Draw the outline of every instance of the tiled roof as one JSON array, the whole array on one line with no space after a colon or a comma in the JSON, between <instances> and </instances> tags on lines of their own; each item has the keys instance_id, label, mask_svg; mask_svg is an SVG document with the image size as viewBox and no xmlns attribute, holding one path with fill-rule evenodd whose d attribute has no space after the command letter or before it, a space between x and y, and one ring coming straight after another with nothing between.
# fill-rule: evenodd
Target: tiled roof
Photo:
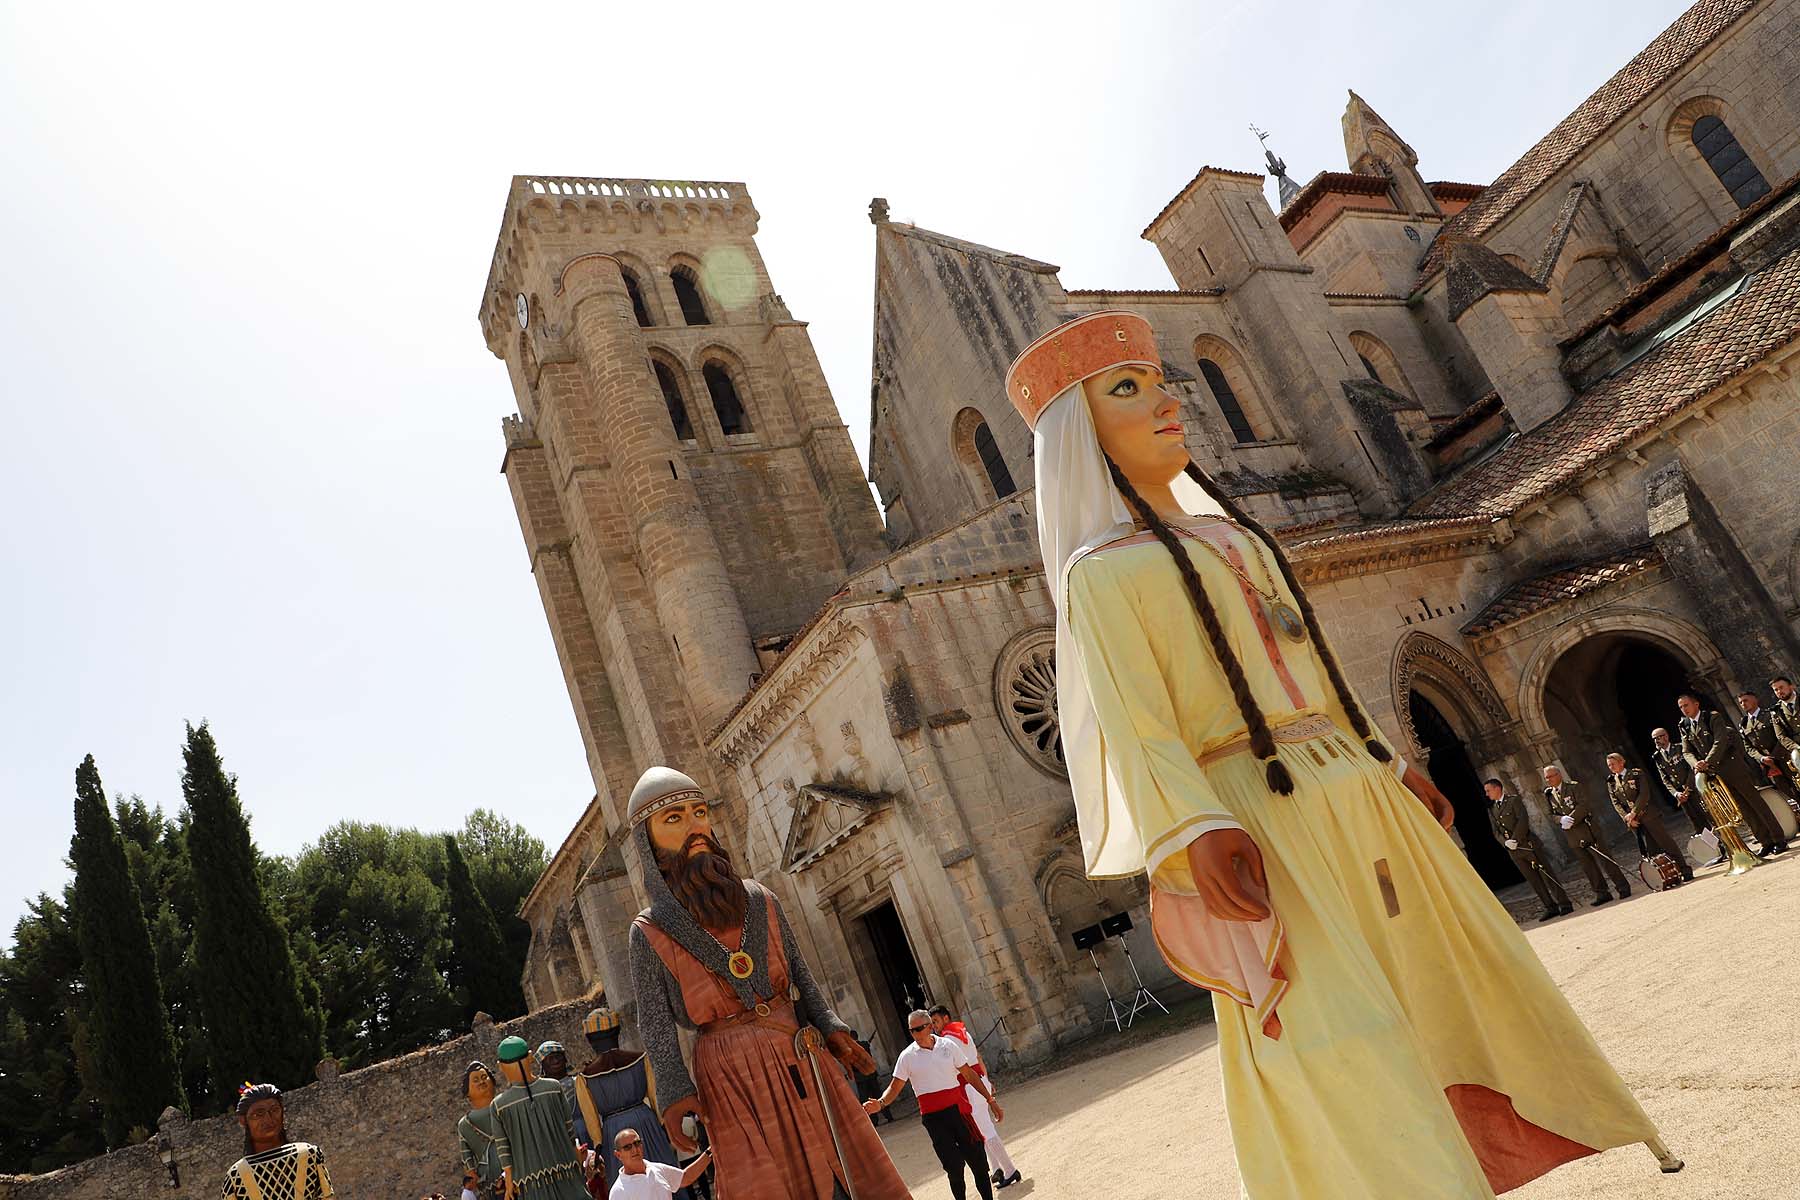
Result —
<instances>
[{"instance_id":1,"label":"tiled roof","mask_svg":"<svg viewBox=\"0 0 1800 1200\"><path fill-rule=\"evenodd\" d=\"M1201 289L1152 289L1148 288L1126 289L1066 289L1065 294L1071 297L1094 298L1119 297L1176 297L1183 296L1214 297L1223 295L1226 290L1222 287L1215 286Z\"/></svg>"},{"instance_id":2,"label":"tiled roof","mask_svg":"<svg viewBox=\"0 0 1800 1200\"><path fill-rule=\"evenodd\" d=\"M1287 205L1283 205L1278 218L1284 230L1290 230L1319 200L1330 194L1384 195L1391 185L1387 177L1343 172L1321 171L1306 183Z\"/></svg>"},{"instance_id":3,"label":"tiled roof","mask_svg":"<svg viewBox=\"0 0 1800 1200\"><path fill-rule=\"evenodd\" d=\"M1720 33L1758 3L1754 0L1698 0L1644 49L1511 166L1501 173L1480 197L1445 223L1444 234L1476 238L1484 236L1593 142L1606 129L1650 95ZM1431 276L1443 267L1442 246L1435 246L1421 264L1421 276Z\"/></svg>"},{"instance_id":4,"label":"tiled roof","mask_svg":"<svg viewBox=\"0 0 1800 1200\"><path fill-rule=\"evenodd\" d=\"M1297 552L1311 553L1403 535L1449 531L1460 528L1475 529L1490 525L1491 519L1484 515L1472 515L1426 519L1402 519L1374 524L1348 531L1315 538L1300 537L1293 541L1292 548Z\"/></svg>"},{"instance_id":5,"label":"tiled roof","mask_svg":"<svg viewBox=\"0 0 1800 1200\"><path fill-rule=\"evenodd\" d=\"M1654 546L1642 545L1589 562L1560 568L1514 585L1493 600L1464 625L1463 632L1472 637L1488 633L1608 584L1631 576L1661 564L1661 556Z\"/></svg>"},{"instance_id":6,"label":"tiled roof","mask_svg":"<svg viewBox=\"0 0 1800 1200\"><path fill-rule=\"evenodd\" d=\"M1431 439L1427 444L1427 449L1443 445L1459 437L1490 417L1503 410L1504 406L1497 391L1489 391L1450 420L1436 428Z\"/></svg>"},{"instance_id":7,"label":"tiled roof","mask_svg":"<svg viewBox=\"0 0 1800 1200\"><path fill-rule=\"evenodd\" d=\"M1447 248L1446 280L1448 315L1453 322L1483 297L1498 291L1545 293L1546 287L1481 243L1459 239Z\"/></svg>"},{"instance_id":8,"label":"tiled roof","mask_svg":"<svg viewBox=\"0 0 1800 1200\"><path fill-rule=\"evenodd\" d=\"M1486 190L1487 185L1448 181L1433 181L1426 184L1428 190L1434 198L1441 200L1473 200Z\"/></svg>"},{"instance_id":9,"label":"tiled roof","mask_svg":"<svg viewBox=\"0 0 1800 1200\"><path fill-rule=\"evenodd\" d=\"M1550 420L1505 444L1500 450L1421 497L1409 511L1414 517L1504 516L1580 477L1593 465L1800 336L1800 250L1795 250L1745 282L1741 290L1617 373L1596 384Z\"/></svg>"},{"instance_id":10,"label":"tiled roof","mask_svg":"<svg viewBox=\"0 0 1800 1200\"><path fill-rule=\"evenodd\" d=\"M1148 240L1152 230L1201 179L1209 173L1249 180L1262 181L1267 177L1259 173L1246 172L1205 165L1196 174L1163 208L1156 217L1145 228L1140 236Z\"/></svg>"}]
</instances>

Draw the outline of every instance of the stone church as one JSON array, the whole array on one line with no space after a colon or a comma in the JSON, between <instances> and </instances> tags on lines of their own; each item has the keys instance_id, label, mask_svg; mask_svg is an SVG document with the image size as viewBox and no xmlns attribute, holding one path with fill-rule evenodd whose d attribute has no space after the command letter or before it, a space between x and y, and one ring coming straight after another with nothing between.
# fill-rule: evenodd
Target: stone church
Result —
<instances>
[{"instance_id":1,"label":"stone church","mask_svg":"<svg viewBox=\"0 0 1800 1200\"><path fill-rule=\"evenodd\" d=\"M1147 291L1068 289L1051 263L890 220L884 200L871 205L876 263L870 490L805 329L783 303L754 241L759 214L741 183L518 177L511 186L479 317L488 346L509 368L519 411L504 421L504 466L596 786L523 910L535 933L524 985L535 1009L604 988L628 1001L624 930L644 893L621 849L624 800L644 766L677 765L720 797L727 844L743 868L779 892L842 1015L892 1055L904 1010L929 1000L959 1009L997 1062L1033 1061L1103 1023L1106 993L1175 989L1149 939L1141 883L1084 879L1057 732L1051 598L1035 548L1030 437L1000 387L1014 352L1060 318L1105 307L1130 307L1152 320L1195 458L1283 537L1371 714L1456 802L1461 842L1494 887L1517 881L1488 831L1478 780L1495 774L1528 789L1544 762L1596 781L1612 747L1643 765L1651 726L1674 722L1674 691L1693 684L1731 712L1733 690L1800 667L1800 188L1800 0L1701 0L1488 185L1430 180L1404 136L1353 92L1342 118L1346 165L1297 184L1271 153L1280 209L1259 172L1205 166L1142 230L1165 258L1173 287ZM1114 913L1133 916L1136 931L1078 950L1071 935Z\"/></svg>"}]
</instances>

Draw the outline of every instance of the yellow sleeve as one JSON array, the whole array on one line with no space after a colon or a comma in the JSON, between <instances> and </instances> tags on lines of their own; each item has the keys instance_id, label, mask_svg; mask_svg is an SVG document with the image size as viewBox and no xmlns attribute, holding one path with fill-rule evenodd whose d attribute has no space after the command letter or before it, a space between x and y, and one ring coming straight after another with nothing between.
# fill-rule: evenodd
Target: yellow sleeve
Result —
<instances>
[{"instance_id":1,"label":"yellow sleeve","mask_svg":"<svg viewBox=\"0 0 1800 1200\"><path fill-rule=\"evenodd\" d=\"M1180 722L1136 604L1109 581L1103 561L1091 558L1077 565L1069 577L1068 622L1087 677L1088 689L1100 730L1105 786L1117 789L1136 826L1153 882L1171 892L1196 894L1184 849L1199 836L1216 829L1243 828L1216 795L1181 735Z\"/></svg>"}]
</instances>

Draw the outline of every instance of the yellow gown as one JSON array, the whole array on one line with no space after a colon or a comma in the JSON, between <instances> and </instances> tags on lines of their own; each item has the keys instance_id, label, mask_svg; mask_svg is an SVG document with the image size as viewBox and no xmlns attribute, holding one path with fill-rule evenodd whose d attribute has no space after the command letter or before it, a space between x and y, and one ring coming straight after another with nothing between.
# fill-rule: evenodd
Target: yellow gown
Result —
<instances>
[{"instance_id":1,"label":"yellow gown","mask_svg":"<svg viewBox=\"0 0 1800 1200\"><path fill-rule=\"evenodd\" d=\"M1654 1138L1657 1132L1506 913L1424 805L1355 736L1311 642L1288 637L1223 556L1263 589L1298 607L1251 534L1223 520L1195 520L1183 539L1297 786L1288 797L1268 791L1262 762L1248 752L1243 720L1167 550L1146 532L1097 549L1076 561L1067 575L1066 615L1097 715L1106 776L1123 800L1133 829L1084 830L1084 840L1136 836L1151 880L1153 930L1171 969L1215 993L1225 1103L1246 1195L1256 1200L1387 1200L1494 1196L1585 1154ZM1274 918L1254 925L1213 920L1197 898L1184 847L1208 829L1244 828L1263 854Z\"/></svg>"}]
</instances>

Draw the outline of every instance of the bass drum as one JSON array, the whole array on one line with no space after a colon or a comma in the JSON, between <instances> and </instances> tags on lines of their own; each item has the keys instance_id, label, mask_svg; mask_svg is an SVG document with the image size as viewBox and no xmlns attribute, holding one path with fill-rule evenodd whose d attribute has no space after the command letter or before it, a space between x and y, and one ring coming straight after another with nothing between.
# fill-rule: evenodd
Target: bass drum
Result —
<instances>
[{"instance_id":1,"label":"bass drum","mask_svg":"<svg viewBox=\"0 0 1800 1200\"><path fill-rule=\"evenodd\" d=\"M1795 812L1783 794L1772 787L1763 787L1759 789L1762 800L1775 816L1784 835L1790 839L1800 833L1800 821L1796 820Z\"/></svg>"}]
</instances>

